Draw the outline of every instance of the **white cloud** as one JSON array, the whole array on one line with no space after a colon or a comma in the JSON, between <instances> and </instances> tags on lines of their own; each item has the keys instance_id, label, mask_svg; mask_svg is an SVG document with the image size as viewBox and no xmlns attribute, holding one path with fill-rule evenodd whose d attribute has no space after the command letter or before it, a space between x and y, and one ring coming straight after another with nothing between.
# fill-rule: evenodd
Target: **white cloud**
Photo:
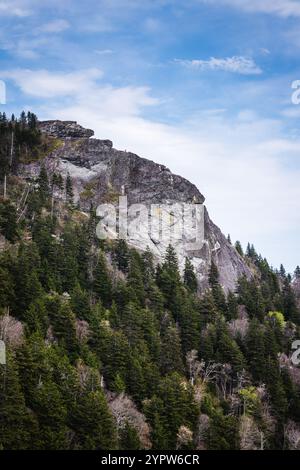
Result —
<instances>
[{"instance_id":1,"label":"white cloud","mask_svg":"<svg viewBox=\"0 0 300 470\"><path fill-rule=\"evenodd\" d=\"M64 31L68 29L70 26L69 22L63 19L57 19L50 22L44 24L39 27L35 30L39 33L59 33Z\"/></svg>"},{"instance_id":2,"label":"white cloud","mask_svg":"<svg viewBox=\"0 0 300 470\"><path fill-rule=\"evenodd\" d=\"M17 69L10 71L5 71L1 73L1 77L13 80L25 94L36 97L41 98L64 97L68 96L79 95L82 93L88 88L92 89L96 81L102 77L102 71L98 69L95 68L71 73L52 73L46 70L41 70Z\"/></svg>"},{"instance_id":3,"label":"white cloud","mask_svg":"<svg viewBox=\"0 0 300 470\"><path fill-rule=\"evenodd\" d=\"M32 13L31 12L27 5L28 2L23 1L19 0L0 0L0 14L3 15L9 16L24 17L28 16Z\"/></svg>"},{"instance_id":4,"label":"white cloud","mask_svg":"<svg viewBox=\"0 0 300 470\"><path fill-rule=\"evenodd\" d=\"M99 82L103 75L102 71L96 68L92 68L68 73L54 73L47 70L40 70L18 69L10 71L5 71L1 73L1 78L11 80L27 95L37 98L57 98L72 98L72 101L83 108L95 110L101 109L107 115L120 115L118 116L139 115L142 106L151 106L157 104L158 100L151 97L147 87L115 87Z\"/></svg>"},{"instance_id":5,"label":"white cloud","mask_svg":"<svg viewBox=\"0 0 300 470\"><path fill-rule=\"evenodd\" d=\"M102 50L96 49L94 52L98 55L110 55L114 53L115 52L111 49L100 49Z\"/></svg>"},{"instance_id":6,"label":"white cloud","mask_svg":"<svg viewBox=\"0 0 300 470\"><path fill-rule=\"evenodd\" d=\"M176 59L175 58L175 62L185 67L203 71L207 70L218 71L224 71L246 75L256 75L262 73L262 71L255 63L253 59L241 56L232 56L234 57L222 58L216 58L212 57L208 60L192 59L194 60Z\"/></svg>"},{"instance_id":7,"label":"white cloud","mask_svg":"<svg viewBox=\"0 0 300 470\"><path fill-rule=\"evenodd\" d=\"M242 10L247 12L254 13L259 13L274 14L283 17L300 16L300 5L299 0L199 0L203 3L213 4L218 5L228 5Z\"/></svg>"},{"instance_id":8,"label":"white cloud","mask_svg":"<svg viewBox=\"0 0 300 470\"><path fill-rule=\"evenodd\" d=\"M249 240L278 266L283 260L291 270L296 262L295 253L300 247L296 239L292 248L283 246L290 233L300 230L300 169L286 165L286 159L292 160L300 154L300 139L289 140L285 138L281 120L262 118L250 109L243 110L233 118L228 116L226 110L204 110L188 120L177 125L168 125L143 118L143 107L159 104L146 87L127 87L117 88L100 83L96 71L83 71L65 75L46 71L33 72L21 70L6 73L27 95L44 98L43 104L34 109L41 119L56 119L76 120L84 126L94 129L97 137L112 139L116 148L131 150L142 156L166 165L174 172L187 178L195 184L206 197L206 202L213 219L226 233L230 232L233 239L240 239L244 245Z\"/></svg>"}]
</instances>

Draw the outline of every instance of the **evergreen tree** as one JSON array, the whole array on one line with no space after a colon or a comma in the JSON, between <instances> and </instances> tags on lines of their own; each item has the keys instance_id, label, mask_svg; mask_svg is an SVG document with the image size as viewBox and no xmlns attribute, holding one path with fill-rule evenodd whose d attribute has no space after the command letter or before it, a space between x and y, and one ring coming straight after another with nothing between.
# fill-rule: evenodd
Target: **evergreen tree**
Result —
<instances>
[{"instance_id":1,"label":"evergreen tree","mask_svg":"<svg viewBox=\"0 0 300 470\"><path fill-rule=\"evenodd\" d=\"M291 283L288 277L287 276L284 280L283 288L282 293L282 298L284 314L285 318L292 321L298 325L300 324L300 312L297 306L295 294L292 288Z\"/></svg>"},{"instance_id":2,"label":"evergreen tree","mask_svg":"<svg viewBox=\"0 0 300 470\"><path fill-rule=\"evenodd\" d=\"M39 193L40 200L42 205L45 205L50 195L49 184L48 175L45 166L41 166L41 167L38 179Z\"/></svg>"},{"instance_id":3,"label":"evergreen tree","mask_svg":"<svg viewBox=\"0 0 300 470\"><path fill-rule=\"evenodd\" d=\"M128 271L129 261L129 256L128 247L126 241L122 239L118 239L114 252L114 258L117 265L118 269L125 273L129 272Z\"/></svg>"},{"instance_id":4,"label":"evergreen tree","mask_svg":"<svg viewBox=\"0 0 300 470\"><path fill-rule=\"evenodd\" d=\"M214 300L215 305L219 311L220 312L224 314L226 317L227 313L227 309L226 298L223 290L219 283L219 272L217 267L213 260L211 264L209 275L209 283L212 291L212 295Z\"/></svg>"},{"instance_id":5,"label":"evergreen tree","mask_svg":"<svg viewBox=\"0 0 300 470\"><path fill-rule=\"evenodd\" d=\"M17 220L17 214L15 206L8 200L3 200L5 201L0 202L0 233L9 241L13 243L18 239L19 235L18 225Z\"/></svg>"},{"instance_id":6,"label":"evergreen tree","mask_svg":"<svg viewBox=\"0 0 300 470\"><path fill-rule=\"evenodd\" d=\"M197 292L197 287L198 287L197 283L197 279L194 270L194 268L189 258L186 257L185 261L184 276L184 283L187 288L192 292Z\"/></svg>"},{"instance_id":7,"label":"evergreen tree","mask_svg":"<svg viewBox=\"0 0 300 470\"><path fill-rule=\"evenodd\" d=\"M73 200L74 196L72 180L69 174L69 172L66 179L66 198L69 203L73 203Z\"/></svg>"},{"instance_id":8,"label":"evergreen tree","mask_svg":"<svg viewBox=\"0 0 300 470\"><path fill-rule=\"evenodd\" d=\"M123 450L137 450L141 449L141 445L139 437L137 432L135 428L128 423L128 421L126 421L125 426L121 429L120 434L120 448Z\"/></svg>"},{"instance_id":9,"label":"evergreen tree","mask_svg":"<svg viewBox=\"0 0 300 470\"><path fill-rule=\"evenodd\" d=\"M35 448L35 441L37 430L37 423L34 417L26 407L24 396L21 387L15 362L10 352L8 352L6 365L0 365L0 448L3 450L18 450L31 449Z\"/></svg>"},{"instance_id":10,"label":"evergreen tree","mask_svg":"<svg viewBox=\"0 0 300 470\"><path fill-rule=\"evenodd\" d=\"M295 279L298 279L296 280L300 279L300 268L298 265L295 270L294 275Z\"/></svg>"},{"instance_id":11,"label":"evergreen tree","mask_svg":"<svg viewBox=\"0 0 300 470\"><path fill-rule=\"evenodd\" d=\"M231 291L229 291L227 297L227 317L229 320L238 318L238 301L236 295Z\"/></svg>"},{"instance_id":12,"label":"evergreen tree","mask_svg":"<svg viewBox=\"0 0 300 470\"><path fill-rule=\"evenodd\" d=\"M247 332L246 338L247 360L248 358L249 368L254 380L258 383L263 381L265 376L266 369L265 360L265 348L263 327L260 324L257 319L252 319L249 325L249 328Z\"/></svg>"},{"instance_id":13,"label":"evergreen tree","mask_svg":"<svg viewBox=\"0 0 300 470\"><path fill-rule=\"evenodd\" d=\"M161 370L162 374L166 374L170 372L175 371L182 372L183 370L182 352L180 338L178 331L175 326L168 326L165 331L162 338L161 359Z\"/></svg>"},{"instance_id":14,"label":"evergreen tree","mask_svg":"<svg viewBox=\"0 0 300 470\"><path fill-rule=\"evenodd\" d=\"M236 251L237 251L242 258L244 255L241 243L238 241L236 241L235 246Z\"/></svg>"},{"instance_id":15,"label":"evergreen tree","mask_svg":"<svg viewBox=\"0 0 300 470\"><path fill-rule=\"evenodd\" d=\"M177 258L174 248L170 245L167 249L165 257L165 261L157 274L157 283L163 294L165 299L165 306L173 315L176 322L179 317L182 304L182 287Z\"/></svg>"},{"instance_id":16,"label":"evergreen tree","mask_svg":"<svg viewBox=\"0 0 300 470\"><path fill-rule=\"evenodd\" d=\"M98 262L94 272L94 277L93 288L94 292L101 301L105 307L109 307L111 299L112 293L112 284L107 265L106 259L104 254L101 250L99 253Z\"/></svg>"},{"instance_id":17,"label":"evergreen tree","mask_svg":"<svg viewBox=\"0 0 300 470\"><path fill-rule=\"evenodd\" d=\"M112 450L116 448L116 430L113 420L103 393L100 389L93 391L85 391L79 398L72 420L72 427L76 430L76 434L78 438L78 448L84 450Z\"/></svg>"}]
</instances>

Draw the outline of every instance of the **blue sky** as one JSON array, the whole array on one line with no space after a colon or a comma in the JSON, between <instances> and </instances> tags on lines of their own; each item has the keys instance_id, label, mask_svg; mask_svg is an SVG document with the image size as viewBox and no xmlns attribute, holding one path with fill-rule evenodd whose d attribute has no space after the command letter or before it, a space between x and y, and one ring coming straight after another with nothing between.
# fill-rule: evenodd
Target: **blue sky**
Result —
<instances>
[{"instance_id":1,"label":"blue sky","mask_svg":"<svg viewBox=\"0 0 300 470\"><path fill-rule=\"evenodd\" d=\"M72 119L95 130L97 137L112 139L116 148L129 150L166 165L173 171L190 179L206 197L206 204L213 219L226 234L230 232L233 240L240 239L244 246L249 240L275 267L282 263L291 271L300 263L300 106L292 103L292 82L300 78L300 0L89 0L82 2L75 0L0 0L0 77L7 85L7 104L0 107L8 113L28 109L36 112L41 119Z\"/></svg>"}]
</instances>

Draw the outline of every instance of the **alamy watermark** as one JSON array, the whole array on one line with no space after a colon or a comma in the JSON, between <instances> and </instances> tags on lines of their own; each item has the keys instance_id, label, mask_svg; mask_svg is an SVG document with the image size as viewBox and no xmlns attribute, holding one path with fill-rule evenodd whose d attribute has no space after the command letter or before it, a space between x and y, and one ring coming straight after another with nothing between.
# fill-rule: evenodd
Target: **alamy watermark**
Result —
<instances>
[{"instance_id":1,"label":"alamy watermark","mask_svg":"<svg viewBox=\"0 0 300 470\"><path fill-rule=\"evenodd\" d=\"M4 81L2 80L0 80L0 104L4 104L5 106L6 102L6 85Z\"/></svg>"},{"instance_id":2,"label":"alamy watermark","mask_svg":"<svg viewBox=\"0 0 300 470\"><path fill-rule=\"evenodd\" d=\"M300 340L294 340L292 344L292 350L294 351L291 357L291 362L295 365L299 365L300 363Z\"/></svg>"},{"instance_id":3,"label":"alamy watermark","mask_svg":"<svg viewBox=\"0 0 300 470\"><path fill-rule=\"evenodd\" d=\"M0 365L6 365L6 346L4 342L5 341L0 340Z\"/></svg>"},{"instance_id":4,"label":"alamy watermark","mask_svg":"<svg viewBox=\"0 0 300 470\"><path fill-rule=\"evenodd\" d=\"M146 205L138 203L128 206L127 201L127 196L120 196L118 206L111 204L102 204L97 207L96 215L101 218L97 226L96 232L99 239L121 239L133 241L136 240L150 240L156 244L162 243L163 245L171 244L175 246L181 242L186 251L197 251L202 248L204 241L204 208L203 204L189 203L157 204Z\"/></svg>"},{"instance_id":5,"label":"alamy watermark","mask_svg":"<svg viewBox=\"0 0 300 470\"><path fill-rule=\"evenodd\" d=\"M291 100L294 105L299 105L300 103L300 80L296 80L292 82L291 89L296 90L292 93Z\"/></svg>"}]
</instances>

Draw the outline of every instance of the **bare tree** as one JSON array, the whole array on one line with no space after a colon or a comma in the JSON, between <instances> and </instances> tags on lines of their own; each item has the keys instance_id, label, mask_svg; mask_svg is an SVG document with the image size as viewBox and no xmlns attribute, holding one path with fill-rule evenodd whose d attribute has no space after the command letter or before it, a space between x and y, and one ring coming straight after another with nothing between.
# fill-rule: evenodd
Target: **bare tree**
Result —
<instances>
[{"instance_id":1,"label":"bare tree","mask_svg":"<svg viewBox=\"0 0 300 470\"><path fill-rule=\"evenodd\" d=\"M204 414L200 414L198 423L198 427L196 437L196 449L201 450L201 449L205 449L205 442L206 438L209 428L210 419L208 415Z\"/></svg>"},{"instance_id":2,"label":"bare tree","mask_svg":"<svg viewBox=\"0 0 300 470\"><path fill-rule=\"evenodd\" d=\"M240 437L240 446L241 450L256 450L260 449L261 445L261 434L254 420L251 416L245 415L240 418L240 427L239 431Z\"/></svg>"},{"instance_id":3,"label":"bare tree","mask_svg":"<svg viewBox=\"0 0 300 470\"><path fill-rule=\"evenodd\" d=\"M89 328L89 324L85 321L76 319L75 327L76 329L76 336L80 343L85 343L88 338L90 333Z\"/></svg>"},{"instance_id":4,"label":"bare tree","mask_svg":"<svg viewBox=\"0 0 300 470\"><path fill-rule=\"evenodd\" d=\"M290 419L284 428L284 436L285 444L289 450L300 450L300 426L295 423L295 422L291 420Z\"/></svg>"},{"instance_id":5,"label":"bare tree","mask_svg":"<svg viewBox=\"0 0 300 470\"><path fill-rule=\"evenodd\" d=\"M191 384L194 385L195 381L199 375L201 370L201 364L198 360L198 351L196 350L192 350L186 353L186 361L188 369L189 376Z\"/></svg>"},{"instance_id":6,"label":"bare tree","mask_svg":"<svg viewBox=\"0 0 300 470\"><path fill-rule=\"evenodd\" d=\"M151 448L150 433L150 428L147 422L145 417L136 407L133 401L126 394L122 393L118 395L108 391L107 395L108 403L111 411L116 421L117 427L119 430L123 428L127 422L136 429L138 433L142 447L142 448L147 449Z\"/></svg>"},{"instance_id":7,"label":"bare tree","mask_svg":"<svg viewBox=\"0 0 300 470\"><path fill-rule=\"evenodd\" d=\"M16 348L20 346L23 342L24 335L24 331L23 324L17 320L9 314L9 310L6 310L6 312L0 319L0 340L4 341L5 343L10 345L12 348Z\"/></svg>"},{"instance_id":8,"label":"bare tree","mask_svg":"<svg viewBox=\"0 0 300 470\"><path fill-rule=\"evenodd\" d=\"M199 375L204 383L205 384L211 382L215 382L217 378L218 374L218 371L221 365L222 364L215 363L211 361L210 361L206 364L203 358L200 362L199 373Z\"/></svg>"},{"instance_id":9,"label":"bare tree","mask_svg":"<svg viewBox=\"0 0 300 470\"><path fill-rule=\"evenodd\" d=\"M242 339L246 336L248 329L249 323L248 319L244 317L245 318L239 318L235 320L231 320L228 325L228 328L230 333L233 337L237 337L239 334Z\"/></svg>"},{"instance_id":10,"label":"bare tree","mask_svg":"<svg viewBox=\"0 0 300 470\"><path fill-rule=\"evenodd\" d=\"M193 439L193 432L187 427L183 425L181 425L179 429L177 434L177 438L176 449L186 448L188 445L192 443Z\"/></svg>"}]
</instances>

